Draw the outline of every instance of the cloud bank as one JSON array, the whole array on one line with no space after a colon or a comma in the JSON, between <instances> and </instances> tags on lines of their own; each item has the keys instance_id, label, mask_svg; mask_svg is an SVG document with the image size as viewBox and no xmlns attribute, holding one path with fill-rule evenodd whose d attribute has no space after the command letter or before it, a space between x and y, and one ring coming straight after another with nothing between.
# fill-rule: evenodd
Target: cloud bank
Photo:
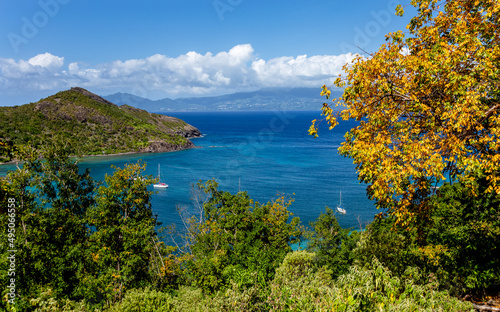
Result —
<instances>
[{"instance_id":1,"label":"cloud bank","mask_svg":"<svg viewBox=\"0 0 500 312\"><path fill-rule=\"evenodd\" d=\"M28 93L36 91L51 90L59 91L75 86L80 86L102 94L107 94L120 91L145 96L156 94L173 97L191 95L191 96L217 94L268 87L297 87L310 86L319 87L332 82L342 71L342 66L354 58L353 54L313 56L302 55L294 57L287 56L264 60L257 57L254 50L250 44L242 44L234 47L226 52L200 54L196 52L189 52L174 58L158 54L142 59L132 59L91 66L78 62L65 64L64 58L47 53L37 55L27 60L19 60L0 58L0 92L19 93Z\"/></svg>"}]
</instances>

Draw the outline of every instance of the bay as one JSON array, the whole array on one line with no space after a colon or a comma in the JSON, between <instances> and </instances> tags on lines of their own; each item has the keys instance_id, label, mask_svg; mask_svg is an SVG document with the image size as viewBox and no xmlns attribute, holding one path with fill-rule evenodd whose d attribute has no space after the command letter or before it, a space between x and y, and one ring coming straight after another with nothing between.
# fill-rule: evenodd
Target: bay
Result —
<instances>
[{"instance_id":1,"label":"bay","mask_svg":"<svg viewBox=\"0 0 500 312\"><path fill-rule=\"evenodd\" d=\"M192 205L190 190L193 184L213 178L217 180L221 189L235 193L240 189L248 192L251 198L262 203L268 202L281 194L287 194L296 199L289 209L307 225L310 221L314 221L327 205L334 209L338 203L342 191L342 205L348 212L344 215L337 215L340 225L346 228L363 228L379 211L374 206L373 202L367 199L365 185L358 182L355 167L350 159L337 154L337 150L344 138L344 134L357 123L352 121L344 122L329 132L324 121L320 126L319 138L315 139L307 134L311 119L321 119L320 112L304 112L268 111L264 112L169 112L168 115L180 118L198 128L203 133L203 137L191 140L200 148L168 153L133 154L114 156L85 158L80 167L90 169L92 177L103 181L104 175L113 173L112 165L120 167L141 160L147 164L146 174L157 175L158 164L161 164L162 178L169 185L168 189L158 191L152 198L152 207L162 225L175 224L181 227L181 220L175 207L179 205ZM1 166L1 174L13 166Z\"/></svg>"}]
</instances>

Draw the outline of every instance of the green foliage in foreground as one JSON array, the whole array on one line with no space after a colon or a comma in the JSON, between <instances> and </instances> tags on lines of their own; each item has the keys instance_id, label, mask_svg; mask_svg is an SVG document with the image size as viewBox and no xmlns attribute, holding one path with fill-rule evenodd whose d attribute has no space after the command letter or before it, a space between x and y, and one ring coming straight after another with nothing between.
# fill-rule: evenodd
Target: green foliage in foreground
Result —
<instances>
[{"instance_id":1,"label":"green foliage in foreground","mask_svg":"<svg viewBox=\"0 0 500 312\"><path fill-rule=\"evenodd\" d=\"M427 264L449 288L453 288L456 292L461 293L471 290L480 291L487 288L500 285L500 194L490 193L486 195L484 191L487 186L486 177L479 177L472 188L461 183L446 184L439 189L439 196L434 197L432 203L433 208L432 221L427 228L427 245L421 249L421 255L425 260ZM479 197L475 194L484 194Z\"/></svg>"},{"instance_id":2,"label":"green foliage in foreground","mask_svg":"<svg viewBox=\"0 0 500 312\"><path fill-rule=\"evenodd\" d=\"M354 255L353 251L357 244L360 238L360 233L354 230L350 234L350 229L344 229L340 226L332 209L326 207L325 213L321 213L316 221L310 223L312 230L307 235L308 240L307 249L316 253L315 261L318 266L326 266L332 273L335 278L342 274L346 273L354 261Z\"/></svg>"},{"instance_id":3,"label":"green foliage in foreground","mask_svg":"<svg viewBox=\"0 0 500 312\"><path fill-rule=\"evenodd\" d=\"M305 252L295 252L288 255L278 270L275 279L271 285L271 292L269 299L273 311L423 311L471 311L471 305L450 297L446 292L438 292L436 284L417 285L414 281L416 277L418 281L419 270L409 267L403 276L397 276L393 274L375 259L365 268L357 266L351 266L347 273L334 280L330 277L331 271L323 269L314 272L313 265L314 254Z\"/></svg>"},{"instance_id":4,"label":"green foliage in foreground","mask_svg":"<svg viewBox=\"0 0 500 312\"><path fill-rule=\"evenodd\" d=\"M39 159L33 150L26 158L22 168L10 173L2 180L0 194L2 209L7 207L7 203L15 199L16 209L15 216L16 282L16 306L18 310L29 311L33 309L32 298L45 298L49 292L59 301L85 299L96 306L108 306L121 299L128 289L155 285L165 276L158 271L167 252L162 243L158 243L155 232L156 220L151 211L150 197L151 193L147 188L154 180L146 178L137 179L146 167L139 163L118 170L111 176L107 176L105 183L96 183L90 176L88 170L80 174L78 165L68 158L66 150L49 150L44 153L45 159ZM9 248L3 243L0 251L0 263L2 298L6 298ZM1 224L7 224L9 217L5 210L0 216ZM1 231L0 236L2 242L8 242L7 231ZM0 306L5 308L6 301L2 299Z\"/></svg>"},{"instance_id":5,"label":"green foliage in foreground","mask_svg":"<svg viewBox=\"0 0 500 312\"><path fill-rule=\"evenodd\" d=\"M466 186L462 183L444 184L430 200L429 222L422 228L419 236L415 231L398 231L394 229L394 218L390 217L376 219L368 226L355 251L355 258L358 263L367 264L375 256L395 274L403 274L407 267L412 266L419 267L429 275L438 280L442 288L448 290L458 296L463 297L467 295L481 296L489 289L496 289L500 284L500 195L490 194L481 197L475 194L482 194L487 183L481 183L482 179L478 177L477 184Z\"/></svg>"},{"instance_id":6,"label":"green foliage in foreground","mask_svg":"<svg viewBox=\"0 0 500 312\"><path fill-rule=\"evenodd\" d=\"M237 287L234 283L231 288L207 296L199 288L181 287L177 292L170 294L147 288L130 290L120 302L105 311L141 312L166 311L204 311L209 312L232 311L378 311L473 311L471 304L451 297L446 292L437 290L437 284L418 285L415 281L421 273L415 268L408 268L403 276L396 276L374 259L368 268L353 266L336 280L332 279L330 270L325 269L315 270L315 254L304 251L296 251L288 254L277 270L276 275L267 289L256 285L245 288ZM52 303L54 309L45 308L38 311L91 311L91 307L76 303L70 304L66 302L66 310L56 304L54 299L43 297L46 307Z\"/></svg>"},{"instance_id":7,"label":"green foliage in foreground","mask_svg":"<svg viewBox=\"0 0 500 312\"><path fill-rule=\"evenodd\" d=\"M194 258L188 262L190 282L208 291L214 291L229 285L231 280L241 286L257 284L264 285L274 276L274 271L279 265L287 253L291 251L290 246L301 233L298 228L299 218L294 218L288 223L291 214L287 208L292 202L283 196L264 205L253 201L246 192L240 192L236 194L220 191L216 180L211 180L206 183L197 186L210 196L204 206L203 220L191 220L190 235L193 239L190 249Z\"/></svg>"},{"instance_id":8,"label":"green foliage in foreground","mask_svg":"<svg viewBox=\"0 0 500 312\"><path fill-rule=\"evenodd\" d=\"M340 228L333 210L327 208L312 224L308 235L308 250L292 252L290 245L304 234L297 218L292 219L288 207L292 201L282 196L266 204L255 203L245 191L234 194L220 190L214 179L198 185L198 189L207 196L201 204L201 215L187 219L187 245L179 250L158 240L156 217L152 213L149 185L155 181L142 175L145 166L140 163L118 168L102 182L93 181L88 171L80 172L77 164L68 158L69 150L49 148L40 160L34 150L26 150L24 166L0 179L1 223L8 224L8 198L16 198L16 304L8 304L7 286L8 250L4 243L0 249L1 295L0 308L9 311L377 311L470 311L471 305L458 300L449 293L462 295L498 285L498 216L499 198L495 196L479 198L469 194L475 190L459 184L443 186L432 202L431 222L425 227L426 241L416 240L417 234L409 232L396 232L393 218L378 218L361 233ZM0 240L8 242L8 233L2 230Z\"/></svg>"}]
</instances>

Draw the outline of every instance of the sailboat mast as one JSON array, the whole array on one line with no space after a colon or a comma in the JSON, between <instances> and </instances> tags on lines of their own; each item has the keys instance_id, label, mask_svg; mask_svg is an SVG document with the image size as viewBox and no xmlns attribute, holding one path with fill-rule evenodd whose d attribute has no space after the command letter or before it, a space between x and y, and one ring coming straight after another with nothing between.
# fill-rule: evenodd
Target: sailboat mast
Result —
<instances>
[{"instance_id":1,"label":"sailboat mast","mask_svg":"<svg viewBox=\"0 0 500 312\"><path fill-rule=\"evenodd\" d=\"M158 183L154 184L153 187L158 188L164 188L162 189L168 188L168 185L165 183L161 181L161 171L160 164L158 164Z\"/></svg>"}]
</instances>

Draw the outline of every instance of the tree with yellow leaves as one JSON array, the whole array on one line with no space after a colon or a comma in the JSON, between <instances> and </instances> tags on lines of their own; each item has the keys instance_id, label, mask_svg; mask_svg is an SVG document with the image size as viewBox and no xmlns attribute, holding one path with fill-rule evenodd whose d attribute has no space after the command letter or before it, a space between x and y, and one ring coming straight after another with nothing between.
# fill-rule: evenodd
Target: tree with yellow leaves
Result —
<instances>
[{"instance_id":1,"label":"tree with yellow leaves","mask_svg":"<svg viewBox=\"0 0 500 312\"><path fill-rule=\"evenodd\" d=\"M360 124L348 132L338 152L352 158L357 166L359 180L368 184L367 190L370 198L375 199L378 207L387 208L389 213L396 217L396 224L405 228L415 228L429 218L428 199L443 181L458 180L466 185L473 186L478 177L486 177L487 185L484 192L500 194L500 80L500 2L493 0L414 0L410 3L419 10L407 27L408 32L397 31L386 36L387 42L376 52L367 57L359 56L344 66L346 75L335 80L335 87L345 88L342 96L334 101L334 105L324 104L322 111L331 129L337 125L337 118L358 120ZM334 112L333 105L345 107L338 115ZM317 126L313 123L309 131L313 135L317 135ZM322 95L330 96L330 90L324 85ZM403 14L399 6L396 14Z\"/></svg>"}]
</instances>

